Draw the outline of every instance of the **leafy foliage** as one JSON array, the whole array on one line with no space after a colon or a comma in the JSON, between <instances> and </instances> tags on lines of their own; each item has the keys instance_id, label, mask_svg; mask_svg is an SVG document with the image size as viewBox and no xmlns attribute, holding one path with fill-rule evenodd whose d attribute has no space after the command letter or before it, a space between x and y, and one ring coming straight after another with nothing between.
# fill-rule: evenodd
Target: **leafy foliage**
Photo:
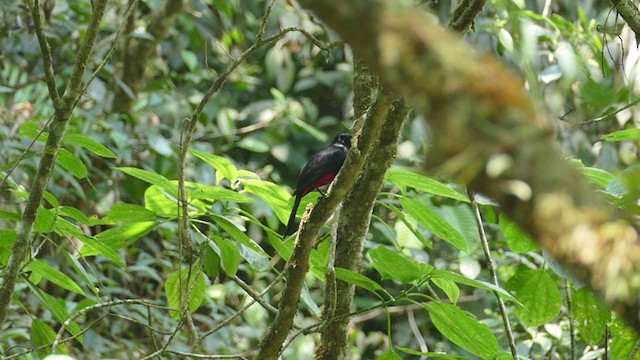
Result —
<instances>
[{"instance_id":1,"label":"leafy foliage","mask_svg":"<svg viewBox=\"0 0 640 360\"><path fill-rule=\"evenodd\" d=\"M334 134L351 127L353 55L345 45L322 51L303 32L293 31L239 64L219 93L203 108L190 149L186 173L189 228L179 227L178 161L184 118L189 116L213 81L255 42L266 2L256 1L195 0L180 14L145 71L146 83L134 98L134 114L113 113L116 89L127 87L120 75L123 64L115 57L98 73L75 110L57 156L58 164L36 217L34 236L10 312L10 327L3 330L0 346L4 356L45 357L58 336L75 338L59 345L56 351L76 356L121 358L149 355L170 338L169 350L190 349L213 354L238 354L253 350L270 323L269 310L254 300L273 305L283 287L281 274L293 252L294 239L279 236L293 203L290 193L302 164ZM607 345L614 359L629 358L639 337L606 309L588 289L569 283L570 298L561 292L564 274L556 273L535 242L490 200L477 195L500 285L492 283L465 188L451 181L412 170L428 150L428 137L419 113L404 128L397 164L387 172L387 182L377 202L360 273L336 267L336 279L357 285L349 352L362 358L399 359L408 354L442 358L508 358L508 342L495 295L505 302L520 357L570 358L572 351L592 359ZM632 37L625 27L619 38L596 30L614 21L600 2L555 2L547 12L525 1L489 1L466 39L475 46L499 57L526 81L527 87L540 106L559 118L556 123L559 144L582 174L615 205L632 214L640 215L637 154L640 137L637 126L634 89L623 80L630 70L617 65L636 59L618 48ZM0 61L0 178L4 180L0 197L0 264L7 264L48 131L46 123L55 110L43 80L42 58L26 12L13 2L0 1L3 33ZM57 74L68 74L92 9L89 3L57 0L49 12L46 27ZM320 244L311 253L311 268L298 318L304 325L317 319L330 254L329 231L322 231ZM336 40L335 35L302 10L288 3L277 1L265 30L268 36L293 25L325 43ZM90 67L102 61L130 2L116 1L110 5ZM282 356L288 359L308 358L316 340L312 335L295 337ZM127 305L82 312L88 306L126 298L147 300L155 306ZM418 6L446 23L451 11L449 2L431 2ZM164 1L143 1L134 24L145 24ZM183 229L200 252L187 254L179 242ZM145 31L126 34L133 39L152 39ZM387 314L366 319L358 314L373 314L381 308ZM315 203L319 195L308 194L302 204ZM415 311L414 325L404 314ZM571 348L570 336L577 336L576 349ZM578 333L570 334L571 317ZM254 294L240 286L248 283ZM67 320L63 334L56 333Z\"/></svg>"}]
</instances>

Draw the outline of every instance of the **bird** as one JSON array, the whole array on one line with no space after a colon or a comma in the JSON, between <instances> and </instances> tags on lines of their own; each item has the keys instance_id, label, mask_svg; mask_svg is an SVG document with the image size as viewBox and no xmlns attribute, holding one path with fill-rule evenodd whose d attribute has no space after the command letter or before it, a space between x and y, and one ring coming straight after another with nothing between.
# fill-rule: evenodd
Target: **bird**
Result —
<instances>
[{"instance_id":1,"label":"bird","mask_svg":"<svg viewBox=\"0 0 640 360\"><path fill-rule=\"evenodd\" d=\"M346 133L341 133L335 137L329 145L311 157L301 170L293 196L295 196L295 200L284 235L287 236L295 232L295 223L297 211L302 198L311 191L316 190L323 186L330 184L337 175L343 164L351 147L351 135Z\"/></svg>"}]
</instances>

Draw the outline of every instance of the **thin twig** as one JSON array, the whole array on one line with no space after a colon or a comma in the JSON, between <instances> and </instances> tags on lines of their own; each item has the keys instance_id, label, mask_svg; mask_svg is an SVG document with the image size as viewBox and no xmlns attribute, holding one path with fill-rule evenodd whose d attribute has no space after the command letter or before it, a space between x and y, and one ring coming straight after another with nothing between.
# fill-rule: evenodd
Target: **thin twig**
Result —
<instances>
[{"instance_id":1,"label":"thin twig","mask_svg":"<svg viewBox=\"0 0 640 360\"><path fill-rule=\"evenodd\" d=\"M467 191L470 201L470 205L473 211L483 249L488 266L488 269L491 275L493 284L497 287L500 287L494 262L491 256L489 245L484 228L482 219L478 205L475 199L475 195L473 191L469 190ZM508 340L512 356L514 360L518 360L518 354L507 311L504 302L497 292L493 291L497 299L505 330Z\"/></svg>"},{"instance_id":2,"label":"thin twig","mask_svg":"<svg viewBox=\"0 0 640 360\"><path fill-rule=\"evenodd\" d=\"M203 354L184 352L170 349L166 349L164 352L182 356L186 358L210 359L239 359L248 360L250 355L245 354L227 355L215 355Z\"/></svg>"},{"instance_id":3,"label":"thin twig","mask_svg":"<svg viewBox=\"0 0 640 360\"><path fill-rule=\"evenodd\" d=\"M272 313L277 313L278 309L263 300L261 295L252 289L241 279L235 274L231 279L237 284L251 297L257 302L265 309Z\"/></svg>"},{"instance_id":4,"label":"thin twig","mask_svg":"<svg viewBox=\"0 0 640 360\"><path fill-rule=\"evenodd\" d=\"M407 314L408 321L412 332L418 343L420 347L420 351L424 353L428 352L428 347L424 338L420 332L417 325L414 314L414 310L410 309ZM426 357L424 356L419 359L426 359Z\"/></svg>"},{"instance_id":5,"label":"thin twig","mask_svg":"<svg viewBox=\"0 0 640 360\"><path fill-rule=\"evenodd\" d=\"M74 321L79 317L84 315L89 312L98 309L119 305L127 305L138 304L161 309L170 310L172 308L162 305L157 305L145 299L122 299L120 300L114 300L96 304L83 308L70 316L69 318L62 323L60 328L57 333L56 337L51 347L51 352L56 353L58 345L60 344L62 335L67 328Z\"/></svg>"},{"instance_id":6,"label":"thin twig","mask_svg":"<svg viewBox=\"0 0 640 360\"><path fill-rule=\"evenodd\" d=\"M571 360L575 359L576 353L576 347L575 328L573 312L573 305L571 293L571 286L570 282L566 279L564 279L564 285L566 294L567 310L567 314L569 322L570 336L570 358Z\"/></svg>"}]
</instances>

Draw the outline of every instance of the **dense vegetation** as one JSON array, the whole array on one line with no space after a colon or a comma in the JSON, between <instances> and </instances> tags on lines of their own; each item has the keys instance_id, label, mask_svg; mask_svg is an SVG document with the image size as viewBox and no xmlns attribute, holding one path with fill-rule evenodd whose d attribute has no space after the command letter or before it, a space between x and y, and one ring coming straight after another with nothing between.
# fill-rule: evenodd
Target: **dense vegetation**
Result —
<instances>
[{"instance_id":1,"label":"dense vegetation","mask_svg":"<svg viewBox=\"0 0 640 360\"><path fill-rule=\"evenodd\" d=\"M343 179L356 185L322 197L314 191L303 200L336 215L300 236L311 239L309 262L292 326L279 328L287 335L281 354L284 359L335 358L320 349L331 348L331 327L349 324L345 352L347 359L460 358L637 359L640 352L640 338L626 320L609 309L584 281L557 262L490 197L473 191L438 168L425 170L424 164L435 150L430 117L377 80L375 72L362 64L348 43L295 1L219 0L168 1L96 0L89 2L54 0L0 1L0 141L0 256L4 289L16 265L15 293L2 292L7 318L0 322L0 349L3 358L42 358L54 352L78 358L248 358L267 353L269 327L278 328L288 298L282 292L293 277L286 263L297 254L296 236L281 238L293 201L290 195L305 161L340 132L354 132L365 160ZM547 113L558 150L592 185L593 196L602 196L637 222L640 180L636 36L610 2L593 0L562 1L491 0L468 20L464 40L478 52L495 58L517 75L539 112ZM397 1L454 31L465 31L450 20L478 1ZM340 268L340 240L366 228L355 269ZM385 162L393 163L380 189L365 190ZM500 172L508 160L495 156L486 170ZM532 165L531 171L555 174L559 169ZM343 217L330 206L344 197ZM48 160L53 169L50 178L43 177ZM22 239L24 260L15 261ZM370 201L373 211L356 216ZM341 314L339 306L350 305L351 313ZM354 293L339 284L356 285ZM456 164L474 164L461 157Z\"/></svg>"}]
</instances>

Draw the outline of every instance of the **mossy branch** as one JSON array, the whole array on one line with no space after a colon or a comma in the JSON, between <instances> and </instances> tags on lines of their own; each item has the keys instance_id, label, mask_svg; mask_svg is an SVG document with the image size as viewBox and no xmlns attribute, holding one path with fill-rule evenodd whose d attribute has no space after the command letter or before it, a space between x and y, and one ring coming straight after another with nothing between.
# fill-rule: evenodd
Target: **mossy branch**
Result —
<instances>
[{"instance_id":1,"label":"mossy branch","mask_svg":"<svg viewBox=\"0 0 640 360\"><path fill-rule=\"evenodd\" d=\"M635 330L640 330L640 280L640 240L638 228L629 216L618 212L599 195L557 149L551 137L553 130L550 119L537 111L526 94L522 82L494 58L474 51L456 35L441 28L423 14L409 9L401 10L384 1L343 2L336 0L321 1L301 0L302 4L312 10L338 32L379 76L385 85L405 96L409 103L425 114L434 133L428 168L453 177L496 200L507 214L542 244L551 255L602 296Z\"/></svg>"}]
</instances>

